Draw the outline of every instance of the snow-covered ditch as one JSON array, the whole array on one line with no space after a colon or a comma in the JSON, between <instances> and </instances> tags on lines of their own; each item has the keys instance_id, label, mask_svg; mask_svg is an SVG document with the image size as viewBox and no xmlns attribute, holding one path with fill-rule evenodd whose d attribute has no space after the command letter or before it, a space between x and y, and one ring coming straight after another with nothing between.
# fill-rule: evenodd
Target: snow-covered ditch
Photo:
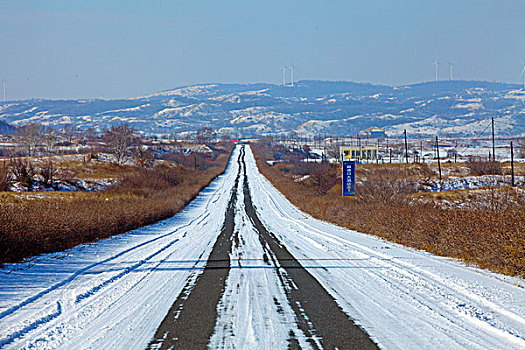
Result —
<instances>
[{"instance_id":1,"label":"snow-covered ditch","mask_svg":"<svg viewBox=\"0 0 525 350\"><path fill-rule=\"evenodd\" d=\"M511 176L493 175L483 175L481 176L472 176L456 177L450 176L440 181L435 179L429 180L422 180L418 181L418 191L423 192L450 191L455 190L475 189L484 188L490 188L506 186L510 185L511 181ZM521 176L515 178L515 186L525 186L525 178Z\"/></svg>"}]
</instances>

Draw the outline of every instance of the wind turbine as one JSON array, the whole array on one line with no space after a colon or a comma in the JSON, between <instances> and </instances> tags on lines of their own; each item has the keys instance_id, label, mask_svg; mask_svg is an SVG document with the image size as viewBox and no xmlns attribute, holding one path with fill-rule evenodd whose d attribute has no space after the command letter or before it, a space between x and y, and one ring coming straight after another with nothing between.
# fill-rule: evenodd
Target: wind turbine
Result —
<instances>
[{"instance_id":1,"label":"wind turbine","mask_svg":"<svg viewBox=\"0 0 525 350\"><path fill-rule=\"evenodd\" d=\"M281 68L283 72L283 81L282 85L285 86L286 84L286 72L287 68L286 66L282 66Z\"/></svg>"},{"instance_id":2,"label":"wind turbine","mask_svg":"<svg viewBox=\"0 0 525 350\"><path fill-rule=\"evenodd\" d=\"M436 59L434 63L433 63L435 66L435 80L437 83L438 79L438 68L439 62L437 58Z\"/></svg>"},{"instance_id":3,"label":"wind turbine","mask_svg":"<svg viewBox=\"0 0 525 350\"><path fill-rule=\"evenodd\" d=\"M523 85L524 84L523 88L525 91L525 63L522 68L521 73L520 75L523 76L524 81Z\"/></svg>"},{"instance_id":4,"label":"wind turbine","mask_svg":"<svg viewBox=\"0 0 525 350\"><path fill-rule=\"evenodd\" d=\"M293 61L290 67L291 71L291 86L294 86L294 68L295 68L293 64Z\"/></svg>"},{"instance_id":5,"label":"wind turbine","mask_svg":"<svg viewBox=\"0 0 525 350\"><path fill-rule=\"evenodd\" d=\"M449 63L450 71L450 79L452 82L453 78L453 64L451 63Z\"/></svg>"}]
</instances>

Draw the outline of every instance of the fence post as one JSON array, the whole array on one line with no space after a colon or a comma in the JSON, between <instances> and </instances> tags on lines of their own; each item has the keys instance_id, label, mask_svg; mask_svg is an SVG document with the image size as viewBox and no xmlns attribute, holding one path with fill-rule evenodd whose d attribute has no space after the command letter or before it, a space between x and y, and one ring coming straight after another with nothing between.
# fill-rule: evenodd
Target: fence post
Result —
<instances>
[{"instance_id":1,"label":"fence post","mask_svg":"<svg viewBox=\"0 0 525 350\"><path fill-rule=\"evenodd\" d=\"M404 131L405 148L405 152L406 153L405 155L407 165L409 161L408 156L408 150L407 139L406 128Z\"/></svg>"},{"instance_id":2,"label":"fence post","mask_svg":"<svg viewBox=\"0 0 525 350\"><path fill-rule=\"evenodd\" d=\"M436 146L437 158L438 162L439 176L440 182L442 181L442 177L440 161L439 147L438 140L438 136L436 136Z\"/></svg>"},{"instance_id":3,"label":"fence post","mask_svg":"<svg viewBox=\"0 0 525 350\"><path fill-rule=\"evenodd\" d=\"M511 158L511 184L513 188L515 185L514 168L514 163L513 146L513 142L511 141L510 140Z\"/></svg>"}]
</instances>

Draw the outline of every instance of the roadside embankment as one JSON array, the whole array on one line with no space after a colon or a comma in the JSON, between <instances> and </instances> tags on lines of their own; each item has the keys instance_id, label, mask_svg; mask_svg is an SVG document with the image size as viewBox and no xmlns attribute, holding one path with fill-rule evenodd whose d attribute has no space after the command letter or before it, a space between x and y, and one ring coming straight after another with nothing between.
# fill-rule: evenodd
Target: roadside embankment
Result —
<instances>
[{"instance_id":1,"label":"roadside embankment","mask_svg":"<svg viewBox=\"0 0 525 350\"><path fill-rule=\"evenodd\" d=\"M61 251L83 243L91 242L157 222L172 216L179 212L219 175L225 171L233 147L229 146L203 168L189 166L183 167L157 166L150 168L136 168L131 171L128 167L118 183L105 190L96 192L52 192L0 193L0 263L15 262L36 255Z\"/></svg>"},{"instance_id":2,"label":"roadside embankment","mask_svg":"<svg viewBox=\"0 0 525 350\"><path fill-rule=\"evenodd\" d=\"M399 166L390 168L386 165L357 169L357 177L366 178L361 184L358 179L357 195L353 197L341 197L340 172L336 165L324 164L307 164L290 162L271 166L265 161L271 158L273 151L263 144L253 144L253 148L259 170L267 179L297 207L315 217L347 228L381 237L391 241L440 255L461 259L467 263L508 275L525 277L525 204L509 189L487 189L480 198L476 193L469 195L465 206L453 206L445 207L429 201L416 200L405 171ZM293 174L300 166L301 176Z\"/></svg>"}]
</instances>

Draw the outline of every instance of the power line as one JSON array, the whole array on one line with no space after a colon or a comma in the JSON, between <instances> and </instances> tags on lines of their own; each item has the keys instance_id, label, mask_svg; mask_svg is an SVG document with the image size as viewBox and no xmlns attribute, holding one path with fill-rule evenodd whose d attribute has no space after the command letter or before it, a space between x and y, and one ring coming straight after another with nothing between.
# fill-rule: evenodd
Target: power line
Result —
<instances>
[{"instance_id":1,"label":"power line","mask_svg":"<svg viewBox=\"0 0 525 350\"><path fill-rule=\"evenodd\" d=\"M490 119L490 123L488 123L486 127L478 135L474 141L465 147L462 151L458 152L457 153L461 155L464 152L469 148L475 143L476 143L484 132L492 125L492 121Z\"/></svg>"}]
</instances>

